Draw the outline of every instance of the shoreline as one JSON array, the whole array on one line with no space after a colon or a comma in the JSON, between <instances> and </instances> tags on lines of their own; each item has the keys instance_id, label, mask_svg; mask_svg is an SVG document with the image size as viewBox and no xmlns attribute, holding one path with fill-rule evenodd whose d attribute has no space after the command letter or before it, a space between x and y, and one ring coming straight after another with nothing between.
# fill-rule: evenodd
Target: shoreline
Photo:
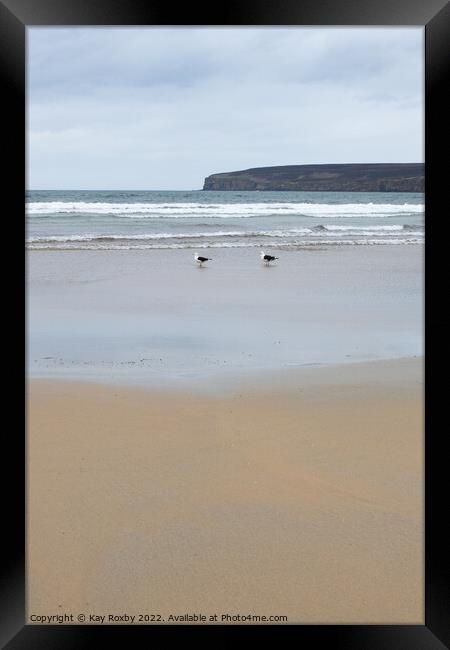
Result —
<instances>
[{"instance_id":1,"label":"shoreline","mask_svg":"<svg viewBox=\"0 0 450 650\"><path fill-rule=\"evenodd\" d=\"M358 249L413 247L425 247L425 241L396 241L392 240L387 243L383 241L359 242L315 242L300 244L275 244L233 245L225 246L221 244L205 244L164 246L150 245L132 245L126 246L122 245L103 247L85 245L77 247L72 245L67 247L46 245L38 246L31 242L25 248L26 254L35 253L78 253L82 252L95 253L121 252L125 253L130 252L146 254L159 253L167 254L169 252L175 251L192 255L197 249L204 251L213 250L215 254L223 252L246 252L259 251L266 247L273 251L278 251L284 254L310 252L323 252L342 251Z\"/></svg>"},{"instance_id":2,"label":"shoreline","mask_svg":"<svg viewBox=\"0 0 450 650\"><path fill-rule=\"evenodd\" d=\"M295 392L297 386L312 387L354 384L356 377L370 369L374 379L381 384L387 385L398 380L399 376L404 378L405 370L410 366L414 368L420 367L424 373L424 355L412 355L403 357L395 357L367 360L349 360L338 363L311 363L295 365L285 368L266 368L266 374L259 370L238 370L228 369L213 377L191 377L183 383L170 382L148 383L139 378L133 382L129 377L121 378L107 378L99 376L89 376L77 377L70 373L50 376L42 375L27 375L27 384L45 388L70 387L77 388L88 387L127 391L144 394L179 395L190 393L201 396L219 395L230 396L243 392L259 393L279 391L290 393ZM386 376L386 370L393 373L391 377Z\"/></svg>"},{"instance_id":3,"label":"shoreline","mask_svg":"<svg viewBox=\"0 0 450 650\"><path fill-rule=\"evenodd\" d=\"M28 616L69 612L120 613L158 612L165 618L190 612L289 616L287 623L346 624L423 624L423 358L286 371L273 380L236 385L233 392L214 395L182 390L165 391L54 380L29 380L27 391L28 502L27 525Z\"/></svg>"}]
</instances>

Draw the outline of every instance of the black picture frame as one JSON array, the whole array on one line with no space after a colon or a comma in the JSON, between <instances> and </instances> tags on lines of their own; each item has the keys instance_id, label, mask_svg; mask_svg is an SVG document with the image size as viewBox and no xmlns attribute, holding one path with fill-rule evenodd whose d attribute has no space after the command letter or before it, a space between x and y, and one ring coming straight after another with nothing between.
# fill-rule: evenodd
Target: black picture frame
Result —
<instances>
[{"instance_id":1,"label":"black picture frame","mask_svg":"<svg viewBox=\"0 0 450 650\"><path fill-rule=\"evenodd\" d=\"M220 636L226 642L237 631L244 641L261 631L261 626L49 626L25 625L25 447L25 414L24 386L26 313L24 308L26 258L24 252L25 131L26 27L41 25L331 25L425 26L425 136L426 192L425 306L426 322L425 355L425 543L425 625L289 625L269 626L283 638L288 632L295 642L310 648L325 644L331 648L351 650L437 650L450 646L450 586L448 580L448 540L444 532L446 520L447 470L444 400L445 380L436 380L437 376L445 377L447 361L445 355L448 326L441 307L447 301L438 278L444 273L444 237L436 231L445 218L446 173L448 104L446 94L450 59L448 53L450 6L443 0L327 0L272 0L234 0L214 6L186 3L176 8L158 0L0 0L0 71L3 109L2 152L5 165L4 177L3 223L8 252L12 252L3 271L4 324L9 326L4 343L8 398L4 406L4 416L12 416L2 436L3 476L6 468L11 470L3 489L4 550L0 586L0 644L10 650L29 648L37 649L92 648L111 641L135 647L142 642L166 642L180 636L187 643L194 636L208 639ZM14 395L19 395L18 406L12 406Z\"/></svg>"}]
</instances>

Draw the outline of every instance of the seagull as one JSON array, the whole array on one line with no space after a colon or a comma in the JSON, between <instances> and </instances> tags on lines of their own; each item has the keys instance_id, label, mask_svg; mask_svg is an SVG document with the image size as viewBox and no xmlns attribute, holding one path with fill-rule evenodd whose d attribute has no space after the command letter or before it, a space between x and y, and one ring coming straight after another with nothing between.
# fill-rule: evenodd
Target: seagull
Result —
<instances>
[{"instance_id":1,"label":"seagull","mask_svg":"<svg viewBox=\"0 0 450 650\"><path fill-rule=\"evenodd\" d=\"M197 263L198 262L200 267L202 267L202 264L207 261L211 260L213 258L208 258L201 256L200 256L196 253L195 252L194 259Z\"/></svg>"},{"instance_id":2,"label":"seagull","mask_svg":"<svg viewBox=\"0 0 450 650\"><path fill-rule=\"evenodd\" d=\"M271 261L277 260L278 258L264 253L264 251L261 251L260 258L266 263L267 267L269 265Z\"/></svg>"}]
</instances>

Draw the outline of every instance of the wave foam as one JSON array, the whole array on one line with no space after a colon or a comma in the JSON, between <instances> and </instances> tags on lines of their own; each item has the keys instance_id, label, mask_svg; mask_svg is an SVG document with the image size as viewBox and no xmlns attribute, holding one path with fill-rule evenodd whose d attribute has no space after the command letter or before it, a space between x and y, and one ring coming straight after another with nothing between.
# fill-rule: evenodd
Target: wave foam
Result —
<instances>
[{"instance_id":1,"label":"wave foam","mask_svg":"<svg viewBox=\"0 0 450 650\"><path fill-rule=\"evenodd\" d=\"M199 249L222 248L261 248L263 244L258 242L215 242L173 243L129 244L125 243L121 245L116 243L76 242L66 243L49 242L31 243L26 247L30 250L132 250L171 249ZM271 244L272 249L300 250L304 248L326 246L347 246L400 245L423 244L423 238L406 238L388 239L384 238L355 240L343 239L325 239L301 240L293 242Z\"/></svg>"},{"instance_id":2,"label":"wave foam","mask_svg":"<svg viewBox=\"0 0 450 650\"><path fill-rule=\"evenodd\" d=\"M307 203L230 203L222 204L182 203L111 203L89 202L30 202L25 205L28 217L45 217L63 215L105 215L123 218L141 219L150 218L156 219L173 218L185 218L199 215L203 218L246 218L260 216L272 216L277 215L318 217L322 218L357 217L367 216L371 217L386 217L410 214L423 214L424 210L423 204L410 203L396 204L354 203L345 204Z\"/></svg>"},{"instance_id":3,"label":"wave foam","mask_svg":"<svg viewBox=\"0 0 450 650\"><path fill-rule=\"evenodd\" d=\"M187 240L234 239L268 238L277 239L281 238L292 239L300 235L309 236L317 238L330 237L336 238L353 236L353 238L378 237L388 234L396 235L400 233L405 234L404 226L400 225L373 226L363 227L359 226L320 225L310 228L302 228L247 231L239 230L225 231L227 230L211 231L145 233L136 234L126 233L121 234L89 233L62 236L56 235L31 236L27 240L28 244L39 243L102 242L162 240ZM409 236L423 236L423 230L418 226L408 228Z\"/></svg>"}]
</instances>

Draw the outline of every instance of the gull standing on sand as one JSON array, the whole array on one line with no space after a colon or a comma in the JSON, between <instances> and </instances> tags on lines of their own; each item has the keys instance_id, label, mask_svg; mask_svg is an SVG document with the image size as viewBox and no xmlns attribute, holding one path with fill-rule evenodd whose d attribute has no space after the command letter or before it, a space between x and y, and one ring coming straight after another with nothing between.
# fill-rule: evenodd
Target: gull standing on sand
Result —
<instances>
[{"instance_id":1,"label":"gull standing on sand","mask_svg":"<svg viewBox=\"0 0 450 650\"><path fill-rule=\"evenodd\" d=\"M269 266L270 262L276 260L280 258L278 258L264 253L264 251L261 251L260 258L261 256L261 260L262 260L265 262L266 266Z\"/></svg>"},{"instance_id":2,"label":"gull standing on sand","mask_svg":"<svg viewBox=\"0 0 450 650\"><path fill-rule=\"evenodd\" d=\"M195 252L194 258L197 263L199 263L199 266L202 267L202 264L207 261L211 260L213 258L209 258L201 256L200 256L196 253Z\"/></svg>"}]
</instances>

